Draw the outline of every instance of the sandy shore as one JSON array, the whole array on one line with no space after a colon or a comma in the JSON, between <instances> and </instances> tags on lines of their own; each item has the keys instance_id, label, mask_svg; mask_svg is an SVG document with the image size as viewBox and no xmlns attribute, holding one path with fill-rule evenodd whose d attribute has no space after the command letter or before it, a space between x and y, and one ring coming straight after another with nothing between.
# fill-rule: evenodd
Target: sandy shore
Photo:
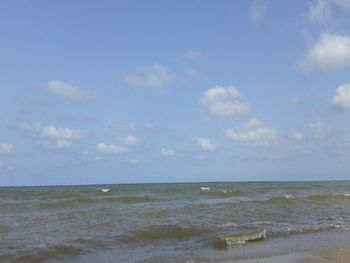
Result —
<instances>
[{"instance_id":1,"label":"sandy shore","mask_svg":"<svg viewBox=\"0 0 350 263\"><path fill-rule=\"evenodd\" d=\"M336 248L334 249L328 249L319 251L311 252L306 252L290 254L271 257L267 258L243 260L227 262L228 263L350 263L350 248Z\"/></svg>"}]
</instances>

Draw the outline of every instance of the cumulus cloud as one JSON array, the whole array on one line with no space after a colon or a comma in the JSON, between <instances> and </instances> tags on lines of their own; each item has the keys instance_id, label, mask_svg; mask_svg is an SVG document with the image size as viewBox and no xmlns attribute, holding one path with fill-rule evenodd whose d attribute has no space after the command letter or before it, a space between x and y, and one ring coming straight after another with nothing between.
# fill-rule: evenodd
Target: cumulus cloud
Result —
<instances>
[{"instance_id":1,"label":"cumulus cloud","mask_svg":"<svg viewBox=\"0 0 350 263\"><path fill-rule=\"evenodd\" d=\"M241 126L233 129L226 129L225 134L228 139L232 141L240 142L244 142L252 144L254 146L266 146L277 142L279 138L279 133L274 129L267 127L265 123L257 119L253 118Z\"/></svg>"},{"instance_id":2,"label":"cumulus cloud","mask_svg":"<svg viewBox=\"0 0 350 263\"><path fill-rule=\"evenodd\" d=\"M217 149L217 144L213 141L209 139L201 137L195 137L194 139L202 150L207 151L213 151Z\"/></svg>"},{"instance_id":3,"label":"cumulus cloud","mask_svg":"<svg viewBox=\"0 0 350 263\"><path fill-rule=\"evenodd\" d=\"M123 146L116 145L112 144L107 145L104 143L100 143L96 145L96 150L101 153L106 154L121 154L130 152L131 150L130 148Z\"/></svg>"},{"instance_id":4,"label":"cumulus cloud","mask_svg":"<svg viewBox=\"0 0 350 263\"><path fill-rule=\"evenodd\" d=\"M152 66L139 69L136 73L127 73L122 76L122 81L127 85L133 88L158 89L163 89L167 87L171 84L173 80L173 76L169 73L168 69L161 65L157 64L153 64Z\"/></svg>"},{"instance_id":5,"label":"cumulus cloud","mask_svg":"<svg viewBox=\"0 0 350 263\"><path fill-rule=\"evenodd\" d=\"M177 160L178 158L183 156L183 154L174 150L175 149L169 148L162 148L161 150L161 154L165 157L169 158L173 160Z\"/></svg>"},{"instance_id":6,"label":"cumulus cloud","mask_svg":"<svg viewBox=\"0 0 350 263\"><path fill-rule=\"evenodd\" d=\"M124 138L122 138L122 142L126 145L130 146L134 146L140 143L140 139L132 135L129 135Z\"/></svg>"},{"instance_id":7,"label":"cumulus cloud","mask_svg":"<svg viewBox=\"0 0 350 263\"><path fill-rule=\"evenodd\" d=\"M268 10L268 4L269 4L267 0L254 0L252 3L249 13L249 17L251 22L255 24L256 24L262 21L266 15Z\"/></svg>"},{"instance_id":8,"label":"cumulus cloud","mask_svg":"<svg viewBox=\"0 0 350 263\"><path fill-rule=\"evenodd\" d=\"M304 71L329 71L336 70L344 68L350 64L350 37L346 36L342 36L337 34L322 34L319 39L307 52L304 56L300 63L298 64L298 68Z\"/></svg>"},{"instance_id":9,"label":"cumulus cloud","mask_svg":"<svg viewBox=\"0 0 350 263\"><path fill-rule=\"evenodd\" d=\"M215 87L207 90L200 100L202 104L208 107L211 114L215 116L222 117L233 117L231 116L246 114L250 112L250 107L247 103L243 101L239 92L236 87L232 86L228 86L226 87Z\"/></svg>"},{"instance_id":10,"label":"cumulus cloud","mask_svg":"<svg viewBox=\"0 0 350 263\"><path fill-rule=\"evenodd\" d=\"M339 86L338 88L337 88L335 96L332 98L331 103L337 107L345 109L350 109L350 83Z\"/></svg>"},{"instance_id":11,"label":"cumulus cloud","mask_svg":"<svg viewBox=\"0 0 350 263\"><path fill-rule=\"evenodd\" d=\"M5 143L1 143L0 146L0 155L9 155L13 154L14 150L14 148L12 144Z\"/></svg>"},{"instance_id":12,"label":"cumulus cloud","mask_svg":"<svg viewBox=\"0 0 350 263\"><path fill-rule=\"evenodd\" d=\"M319 139L324 139L328 136L330 132L330 128L325 124L319 121L314 123L313 123L309 126L312 128L313 132L313 134L314 138Z\"/></svg>"},{"instance_id":13,"label":"cumulus cloud","mask_svg":"<svg viewBox=\"0 0 350 263\"><path fill-rule=\"evenodd\" d=\"M59 128L52 125L44 127L43 128L41 134L42 137L56 140L60 141L68 141L81 140L85 138L85 134L83 131L75 130L68 128Z\"/></svg>"},{"instance_id":14,"label":"cumulus cloud","mask_svg":"<svg viewBox=\"0 0 350 263\"><path fill-rule=\"evenodd\" d=\"M293 132L291 136L293 140L298 141L303 141L305 138L304 134L300 132Z\"/></svg>"},{"instance_id":15,"label":"cumulus cloud","mask_svg":"<svg viewBox=\"0 0 350 263\"><path fill-rule=\"evenodd\" d=\"M20 127L25 131L30 133L45 140L41 144L50 148L67 149L72 147L74 141L78 141L86 139L86 132L69 128L60 128L53 125L44 126L39 123L35 123L31 124L32 123L23 122Z\"/></svg>"},{"instance_id":16,"label":"cumulus cloud","mask_svg":"<svg viewBox=\"0 0 350 263\"><path fill-rule=\"evenodd\" d=\"M57 148L62 149L67 149L72 147L72 142L70 141L60 140L59 139L56 143Z\"/></svg>"},{"instance_id":17,"label":"cumulus cloud","mask_svg":"<svg viewBox=\"0 0 350 263\"><path fill-rule=\"evenodd\" d=\"M95 98L93 93L89 91L85 91L76 86L73 85L59 80L52 80L47 82L47 90L50 92L55 95L73 100L79 100Z\"/></svg>"},{"instance_id":18,"label":"cumulus cloud","mask_svg":"<svg viewBox=\"0 0 350 263\"><path fill-rule=\"evenodd\" d=\"M23 122L20 124L20 128L25 131L32 133L39 133L41 132L43 127L42 126L40 123L33 123Z\"/></svg>"}]
</instances>

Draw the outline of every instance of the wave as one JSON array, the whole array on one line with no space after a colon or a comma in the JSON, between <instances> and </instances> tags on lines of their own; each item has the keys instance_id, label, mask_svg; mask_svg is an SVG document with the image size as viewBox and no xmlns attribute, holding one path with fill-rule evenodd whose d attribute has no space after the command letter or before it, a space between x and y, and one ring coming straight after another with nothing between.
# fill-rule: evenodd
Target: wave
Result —
<instances>
[{"instance_id":1,"label":"wave","mask_svg":"<svg viewBox=\"0 0 350 263\"><path fill-rule=\"evenodd\" d=\"M232 197L243 196L244 194L244 193L239 191L225 190L220 190L216 191L203 191L200 193L201 195L216 198L227 198Z\"/></svg>"},{"instance_id":2,"label":"wave","mask_svg":"<svg viewBox=\"0 0 350 263\"><path fill-rule=\"evenodd\" d=\"M286 237L292 235L313 234L311 233L325 232L339 229L346 228L346 225L342 222L334 218L330 217L326 217L315 220L313 223L313 225L301 227L290 227L286 228L287 225L283 223L276 223L268 221L259 221L255 222L255 225L260 225L260 230L250 231L245 232L237 234L215 238L213 242L214 247L218 249L229 249L233 247L238 246L245 245L251 242L263 241L267 239ZM273 231L262 229L263 225L278 225L286 227L280 230ZM240 228L240 224L232 224L231 227L238 229Z\"/></svg>"},{"instance_id":3,"label":"wave","mask_svg":"<svg viewBox=\"0 0 350 263\"><path fill-rule=\"evenodd\" d=\"M295 197L293 195L289 194L285 195L285 198L290 199L295 199Z\"/></svg>"},{"instance_id":4,"label":"wave","mask_svg":"<svg viewBox=\"0 0 350 263\"><path fill-rule=\"evenodd\" d=\"M330 202L345 201L349 199L350 195L344 194L325 194L321 195L319 194L306 196L304 197L297 197L291 194L286 194L288 195L273 197L263 200L258 200L258 202L265 202L278 205L289 204L302 204L306 202L319 203L326 202Z\"/></svg>"},{"instance_id":5,"label":"wave","mask_svg":"<svg viewBox=\"0 0 350 263\"><path fill-rule=\"evenodd\" d=\"M79 197L63 199L53 200L48 200L44 202L38 202L34 205L41 210L45 210L58 209L73 207L83 206L87 206L97 204L104 204L117 203L115 202L130 204L139 203L143 203L156 202L160 200L152 197L144 196L110 196L106 197L102 192L100 197L95 196L87 197Z\"/></svg>"},{"instance_id":6,"label":"wave","mask_svg":"<svg viewBox=\"0 0 350 263\"><path fill-rule=\"evenodd\" d=\"M85 250L76 246L64 245L56 245L54 246L41 249L33 249L26 251L22 252L20 256L10 255L3 255L5 259L6 258L11 260L11 262L44 262L51 261L56 259L68 257L73 256L77 256L82 255L87 253L88 251Z\"/></svg>"},{"instance_id":7,"label":"wave","mask_svg":"<svg viewBox=\"0 0 350 263\"><path fill-rule=\"evenodd\" d=\"M321 232L325 232L339 229L347 227L343 223L336 221L333 223L327 223L322 225L318 225L321 223L316 223L328 219L321 219L315 221L314 225L310 226L300 227L291 227L285 230L281 231L272 232L268 233L270 238L279 237L283 237L292 235L309 234Z\"/></svg>"},{"instance_id":8,"label":"wave","mask_svg":"<svg viewBox=\"0 0 350 263\"><path fill-rule=\"evenodd\" d=\"M205 234L210 232L210 230L196 227L184 227L177 225L165 225L161 226L153 226L141 231L134 231L126 234L122 236L119 240L119 242L126 245L135 244L148 244L160 242L166 240L171 241L178 241L192 239L190 238L201 236Z\"/></svg>"},{"instance_id":9,"label":"wave","mask_svg":"<svg viewBox=\"0 0 350 263\"><path fill-rule=\"evenodd\" d=\"M214 247L218 249L228 249L235 246L238 246L246 244L250 242L254 242L263 241L267 238L266 234L266 230L258 230L256 231L248 232L235 235L226 237L221 237L218 239L214 241Z\"/></svg>"},{"instance_id":10,"label":"wave","mask_svg":"<svg viewBox=\"0 0 350 263\"><path fill-rule=\"evenodd\" d=\"M145 196L125 196L117 198L124 203L129 203L127 204L136 203L142 203L157 202L159 199L151 197Z\"/></svg>"},{"instance_id":11,"label":"wave","mask_svg":"<svg viewBox=\"0 0 350 263\"><path fill-rule=\"evenodd\" d=\"M78 206L87 205L93 204L95 200L93 198L77 197L78 198L73 198L60 200L56 200L48 201L44 203L41 203L37 204L37 207L41 210L54 209L61 208L65 208Z\"/></svg>"}]
</instances>

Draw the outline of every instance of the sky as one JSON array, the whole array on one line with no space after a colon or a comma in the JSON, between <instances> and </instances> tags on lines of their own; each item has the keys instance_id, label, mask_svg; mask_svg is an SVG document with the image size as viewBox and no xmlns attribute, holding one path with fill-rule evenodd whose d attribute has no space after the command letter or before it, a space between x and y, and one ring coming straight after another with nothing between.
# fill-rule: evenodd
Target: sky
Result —
<instances>
[{"instance_id":1,"label":"sky","mask_svg":"<svg viewBox=\"0 0 350 263\"><path fill-rule=\"evenodd\" d=\"M350 0L305 0L289 1L267 0L216 1L212 0L170 1L153 0L147 1L43 1L0 0L0 186L33 185L92 184L209 181L316 180L337 180L350 179Z\"/></svg>"}]
</instances>

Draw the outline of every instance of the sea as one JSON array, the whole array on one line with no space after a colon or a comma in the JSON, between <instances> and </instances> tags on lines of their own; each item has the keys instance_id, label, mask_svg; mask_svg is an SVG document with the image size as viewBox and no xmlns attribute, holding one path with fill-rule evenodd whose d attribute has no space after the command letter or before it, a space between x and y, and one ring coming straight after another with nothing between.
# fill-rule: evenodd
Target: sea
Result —
<instances>
[{"instance_id":1,"label":"sea","mask_svg":"<svg viewBox=\"0 0 350 263\"><path fill-rule=\"evenodd\" d=\"M0 262L148 262L182 262L186 263L205 262L225 262L246 259L262 258L277 255L350 244L350 181L330 181L328 182L234 182L147 184L71 186L27 187L0 187Z\"/></svg>"}]
</instances>

